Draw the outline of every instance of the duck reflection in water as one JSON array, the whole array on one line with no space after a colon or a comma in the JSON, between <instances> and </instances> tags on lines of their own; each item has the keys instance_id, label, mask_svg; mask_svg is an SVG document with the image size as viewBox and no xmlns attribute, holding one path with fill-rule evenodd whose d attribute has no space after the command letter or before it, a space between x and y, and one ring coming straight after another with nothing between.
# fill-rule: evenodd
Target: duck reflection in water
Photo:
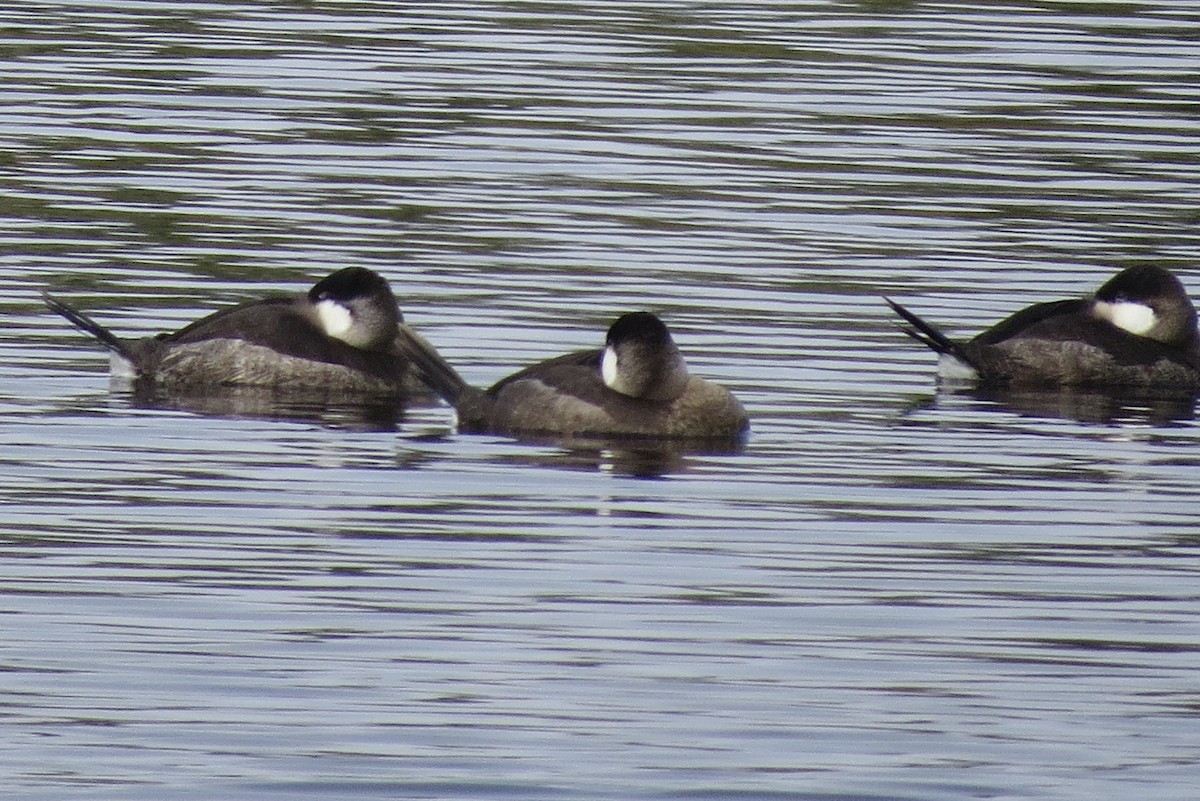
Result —
<instances>
[{"instance_id":1,"label":"duck reflection in water","mask_svg":"<svg viewBox=\"0 0 1200 801\"><path fill-rule=\"evenodd\" d=\"M588 472L601 472L636 478L660 478L669 475L685 473L702 463L705 457L738 454L745 450L745 440L715 441L677 440L648 438L576 437L548 436L526 434L518 437L522 446L547 446L543 448L522 447L500 458L507 463Z\"/></svg>"},{"instance_id":2,"label":"duck reflection in water","mask_svg":"<svg viewBox=\"0 0 1200 801\"><path fill-rule=\"evenodd\" d=\"M949 392L969 391L1024 413L1100 422L1143 413L1151 419L1183 419L1191 416L1200 387L1200 346L1196 311L1181 282L1164 267L1143 264L1123 270L1088 297L1041 303L1023 309L969 340L953 339L897 302L884 298L905 322L904 332L939 355L939 388Z\"/></svg>"},{"instance_id":3,"label":"duck reflection in water","mask_svg":"<svg viewBox=\"0 0 1200 801\"><path fill-rule=\"evenodd\" d=\"M1154 425L1195 419L1196 396L1188 393L1145 393L1127 389L1083 390L1076 388L1055 388L1045 389L1014 387L961 385L951 386L940 384L936 395L910 403L907 412L928 408L954 408L966 405L985 409L994 408L1029 417L1069 419L1085 423L1104 424L1136 423Z\"/></svg>"},{"instance_id":4,"label":"duck reflection in water","mask_svg":"<svg viewBox=\"0 0 1200 801\"><path fill-rule=\"evenodd\" d=\"M314 424L326 428L359 431L398 431L404 421L407 409L415 405L428 405L436 402L436 397L428 394L400 399L388 394L327 393L312 389L281 391L277 388L254 386L230 386L216 392L185 392L166 390L150 382L114 376L110 383L110 396L135 408L174 411L214 417Z\"/></svg>"}]
</instances>

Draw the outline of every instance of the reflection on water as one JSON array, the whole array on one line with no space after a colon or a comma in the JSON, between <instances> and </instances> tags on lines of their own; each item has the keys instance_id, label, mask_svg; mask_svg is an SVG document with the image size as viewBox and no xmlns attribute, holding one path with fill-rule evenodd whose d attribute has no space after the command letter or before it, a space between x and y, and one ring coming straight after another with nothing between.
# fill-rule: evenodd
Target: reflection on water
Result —
<instances>
[{"instance_id":1,"label":"reflection on water","mask_svg":"<svg viewBox=\"0 0 1200 801\"><path fill-rule=\"evenodd\" d=\"M1200 168L1195 159L1199 15L1187 4L776 3L646 4L163 3L82 1L6 8L0 146L0 539L6 789L26 800L102 793L105 798L894 798L1193 799L1200 739L1195 722L1198 435L1188 408L1130 398L934 395L931 360L899 335L879 295L922 296L922 313L974 332L1023 304L1085 294L1122 264L1154 259L1198 287ZM620 310L661 313L696 372L733 389L752 415L752 437L730 453L459 435L444 404L381 407L243 393L201 401L108 391L104 356L41 306L41 289L61 290L130 335L176 329L205 312L277 291L296 291L346 265L370 266L390 279L405 315L476 386L563 351L586 348Z\"/></svg>"},{"instance_id":2,"label":"reflection on water","mask_svg":"<svg viewBox=\"0 0 1200 801\"><path fill-rule=\"evenodd\" d=\"M299 390L283 388L245 386L231 386L201 393L168 391L156 386L152 381L130 380L115 377L109 382L114 399L126 402L133 408L172 410L234 418L317 423L326 426L365 431L396 431L403 420L406 405L416 402L432 403L432 397L400 400L391 395L365 396L361 393L322 392L310 389Z\"/></svg>"},{"instance_id":3,"label":"reflection on water","mask_svg":"<svg viewBox=\"0 0 1200 801\"><path fill-rule=\"evenodd\" d=\"M1045 417L1056 417L1103 424L1136 421L1157 425L1194 419L1196 396L1191 394L1161 394L1130 391L1099 392L1076 389L1048 390L982 388L972 392L975 397L989 401L1021 414Z\"/></svg>"},{"instance_id":4,"label":"reflection on water","mask_svg":"<svg viewBox=\"0 0 1200 801\"><path fill-rule=\"evenodd\" d=\"M550 446L554 450L549 456L540 448L532 449L527 459L520 459L520 463L554 467L609 472L621 475L648 478L684 472L693 461L690 457L712 457L742 453L746 444L745 440L704 440L641 438L523 435L516 440L533 445Z\"/></svg>"}]
</instances>

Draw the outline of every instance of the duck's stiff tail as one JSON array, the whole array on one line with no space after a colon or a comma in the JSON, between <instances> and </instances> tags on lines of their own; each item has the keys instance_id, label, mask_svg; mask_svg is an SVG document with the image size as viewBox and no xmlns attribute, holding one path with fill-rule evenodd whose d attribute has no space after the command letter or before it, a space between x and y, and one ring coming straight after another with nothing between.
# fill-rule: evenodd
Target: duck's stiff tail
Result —
<instances>
[{"instance_id":1,"label":"duck's stiff tail","mask_svg":"<svg viewBox=\"0 0 1200 801\"><path fill-rule=\"evenodd\" d=\"M974 368L974 363L967 355L961 345L948 337L935 327L890 298L884 297L884 299L894 311L912 327L901 327L902 332L939 354L951 356L961 361L968 366Z\"/></svg>"},{"instance_id":2,"label":"duck's stiff tail","mask_svg":"<svg viewBox=\"0 0 1200 801\"><path fill-rule=\"evenodd\" d=\"M437 351L431 343L406 324L400 324L397 340L397 346L401 354L411 362L422 379L442 398L452 406L457 408L460 402L473 389Z\"/></svg>"},{"instance_id":3,"label":"duck's stiff tail","mask_svg":"<svg viewBox=\"0 0 1200 801\"><path fill-rule=\"evenodd\" d=\"M108 349L131 362L135 361L128 345L106 328L84 314L46 292L42 292L42 297L48 307L65 318L80 330L94 337Z\"/></svg>"}]
</instances>

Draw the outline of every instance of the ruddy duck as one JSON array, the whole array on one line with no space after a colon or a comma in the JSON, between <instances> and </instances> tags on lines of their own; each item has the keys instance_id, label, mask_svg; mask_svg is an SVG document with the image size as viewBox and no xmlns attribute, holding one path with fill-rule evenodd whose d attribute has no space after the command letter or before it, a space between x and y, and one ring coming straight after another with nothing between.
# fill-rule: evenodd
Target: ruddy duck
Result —
<instances>
[{"instance_id":1,"label":"ruddy duck","mask_svg":"<svg viewBox=\"0 0 1200 801\"><path fill-rule=\"evenodd\" d=\"M85 332L93 336L112 352L114 373L124 373L167 392L209 393L223 386L248 386L355 393L402 394L426 389L396 346L402 318L387 280L370 270L353 266L333 273L316 283L307 293L252 301L213 313L175 332L136 339L121 338L61 300L43 292L46 305Z\"/></svg>"},{"instance_id":2,"label":"ruddy duck","mask_svg":"<svg viewBox=\"0 0 1200 801\"><path fill-rule=\"evenodd\" d=\"M593 437L640 437L735 440L748 430L748 418L742 406L726 388L690 374L666 326L654 314L639 312L622 315L610 326L604 348L567 354L525 368L485 390L469 386L427 341L402 327L402 348L429 385L457 410L460 430L480 432Z\"/></svg>"},{"instance_id":3,"label":"ruddy duck","mask_svg":"<svg viewBox=\"0 0 1200 801\"><path fill-rule=\"evenodd\" d=\"M1121 271L1089 297L1036 304L1018 312L968 341L956 341L891 299L884 299L911 327L904 332L940 354L940 373L946 378L970 378L983 385L1114 388L1195 392L1200 389L1200 348L1196 311L1180 281L1168 270L1155 266L1136 266Z\"/></svg>"}]
</instances>

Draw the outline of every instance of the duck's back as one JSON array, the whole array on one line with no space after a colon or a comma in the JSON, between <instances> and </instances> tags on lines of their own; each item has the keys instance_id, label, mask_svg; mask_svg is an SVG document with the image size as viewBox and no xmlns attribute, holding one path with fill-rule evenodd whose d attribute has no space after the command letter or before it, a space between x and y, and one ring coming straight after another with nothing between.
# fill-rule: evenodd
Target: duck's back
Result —
<instances>
[{"instance_id":1,"label":"duck's back","mask_svg":"<svg viewBox=\"0 0 1200 801\"><path fill-rule=\"evenodd\" d=\"M1086 300L1065 300L1032 306L1015 314L979 335L961 347L985 382L1027 385L1064 386L1116 386L1192 390L1200 388L1200 355L1195 347L1174 347L1124 330L1092 315Z\"/></svg>"},{"instance_id":2,"label":"duck's back","mask_svg":"<svg viewBox=\"0 0 1200 801\"><path fill-rule=\"evenodd\" d=\"M149 337L132 343L130 349L135 355L139 374L150 375L161 389L181 391L199 391L216 386L260 386L293 389L322 388L354 393L369 392L391 392L414 388L415 378L410 377L404 363L392 350L363 350L326 335L309 316L302 314L294 298L283 297L257 301L219 311L170 334Z\"/></svg>"}]
</instances>

